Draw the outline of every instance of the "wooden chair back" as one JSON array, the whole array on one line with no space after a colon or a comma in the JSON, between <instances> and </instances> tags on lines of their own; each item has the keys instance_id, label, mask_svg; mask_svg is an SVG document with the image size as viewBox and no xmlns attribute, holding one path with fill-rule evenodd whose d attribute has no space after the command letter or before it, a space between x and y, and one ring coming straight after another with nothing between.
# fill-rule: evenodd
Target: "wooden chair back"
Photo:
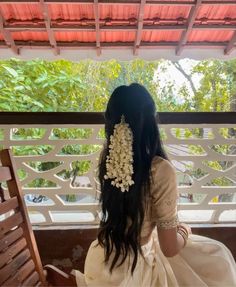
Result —
<instances>
[{"instance_id":1,"label":"wooden chair back","mask_svg":"<svg viewBox=\"0 0 236 287\"><path fill-rule=\"evenodd\" d=\"M10 198L6 199L3 188L0 188L0 286L47 286L45 275L44 275L41 261L32 229L27 210L17 175L17 170L12 156L9 150L5 149L5 150L0 151L0 160L2 164L0 167L0 183L6 181Z\"/></svg>"}]
</instances>

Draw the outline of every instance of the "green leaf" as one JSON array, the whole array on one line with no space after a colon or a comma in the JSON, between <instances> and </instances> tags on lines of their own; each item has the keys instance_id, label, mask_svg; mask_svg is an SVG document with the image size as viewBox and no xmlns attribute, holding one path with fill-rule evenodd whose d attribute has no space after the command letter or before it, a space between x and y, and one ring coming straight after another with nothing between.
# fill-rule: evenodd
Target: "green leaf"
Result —
<instances>
[{"instance_id":1,"label":"green leaf","mask_svg":"<svg viewBox=\"0 0 236 287\"><path fill-rule=\"evenodd\" d=\"M17 77L18 75L18 74L13 68L3 65L2 67L9 72L9 74L13 77Z\"/></svg>"}]
</instances>

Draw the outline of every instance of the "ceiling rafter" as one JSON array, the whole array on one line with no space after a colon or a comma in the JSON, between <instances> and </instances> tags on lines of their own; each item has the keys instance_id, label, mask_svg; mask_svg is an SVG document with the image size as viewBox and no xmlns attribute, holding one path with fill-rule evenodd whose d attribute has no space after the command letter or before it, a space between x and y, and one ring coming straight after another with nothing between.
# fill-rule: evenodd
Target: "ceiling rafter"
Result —
<instances>
[{"instance_id":1,"label":"ceiling rafter","mask_svg":"<svg viewBox=\"0 0 236 287\"><path fill-rule=\"evenodd\" d=\"M187 25L187 29L186 30L182 32L180 40L178 45L176 49L176 55L180 55L181 53L184 48L184 46L187 42L188 37L192 30L193 25L196 18L197 14L199 8L202 3L202 0L196 0L196 2L195 6L192 7L190 11Z\"/></svg>"},{"instance_id":2,"label":"ceiling rafter","mask_svg":"<svg viewBox=\"0 0 236 287\"><path fill-rule=\"evenodd\" d=\"M89 47L92 48L96 49L96 43L90 42L61 42L57 41L58 47L73 48L77 48L75 49L81 48L81 49ZM171 42L164 41L162 42L150 42L142 41L142 48L151 48L158 47L156 48L175 47L179 43L175 41ZM200 47L205 48L218 47L220 48L225 47L226 43L224 42L191 42L193 43L188 43L187 42L186 47ZM27 47L46 48L50 47L50 44L46 41L36 42L38 41L16 41L16 44L20 47ZM133 47L133 42L104 42L103 44L103 48L116 47L124 47L129 48ZM0 41L0 47L6 47L6 45L4 41Z\"/></svg>"},{"instance_id":3,"label":"ceiling rafter","mask_svg":"<svg viewBox=\"0 0 236 287\"><path fill-rule=\"evenodd\" d=\"M95 25L95 21L91 21L88 25L81 25L81 21L71 21L64 22L67 24L61 24L56 21L51 22L51 30L56 31L76 31L74 30L83 31L93 31L96 29ZM15 23L13 22L9 23L5 22L4 28L5 30L14 32L21 31L36 31L43 32L46 30L45 25L40 23L36 24L34 22L16 21ZM222 23L216 24L194 24L191 30L236 30L236 19L233 24L226 24ZM168 24L144 24L142 29L148 31L157 30L161 31L162 30L187 30L187 24L179 24L175 25L166 23ZM138 26L132 25L127 25L129 24L121 25L116 24L114 25L106 25L105 22L100 20L100 31L136 31Z\"/></svg>"},{"instance_id":4,"label":"ceiling rafter","mask_svg":"<svg viewBox=\"0 0 236 287\"><path fill-rule=\"evenodd\" d=\"M139 10L138 19L137 30L135 40L133 53L135 54L133 55L137 55L139 46L140 46L142 35L143 26L144 14L144 10L146 2L146 0L142 0L140 1Z\"/></svg>"},{"instance_id":5,"label":"ceiling rafter","mask_svg":"<svg viewBox=\"0 0 236 287\"><path fill-rule=\"evenodd\" d=\"M57 43L53 32L51 28L51 21L49 13L48 7L44 0L39 0L40 6L43 16L46 29L47 33L48 33L48 37L50 44L52 47L55 55L61 54L60 53L60 51L58 47L57 48Z\"/></svg>"},{"instance_id":6,"label":"ceiling rafter","mask_svg":"<svg viewBox=\"0 0 236 287\"><path fill-rule=\"evenodd\" d=\"M11 34L7 29L6 30L4 26L5 24L5 20L2 13L1 8L0 9L0 31L2 34L5 41L7 45L8 46L9 46L14 53L18 55L19 53L19 49L16 45L14 39L13 39Z\"/></svg>"},{"instance_id":7,"label":"ceiling rafter","mask_svg":"<svg viewBox=\"0 0 236 287\"><path fill-rule=\"evenodd\" d=\"M195 5L195 1L181 1L183 2L176 1L172 1L154 0L156 1L151 0L147 0L145 4L152 5L162 5L167 6L165 5L178 6L193 6ZM85 4L94 3L94 1L92 0L45 0L46 3L64 4L68 3L69 4ZM100 0L99 3L111 5L112 4L123 4L136 5L140 3L140 1L138 0L109 0L111 1L105 0ZM224 1L216 0L203 0L202 3L204 5L235 5L235 0L222 0ZM0 3L5 4L20 4L27 3L25 4L34 3L38 3L38 0L18 0L20 1L12 0L0 0Z\"/></svg>"},{"instance_id":8,"label":"ceiling rafter","mask_svg":"<svg viewBox=\"0 0 236 287\"><path fill-rule=\"evenodd\" d=\"M226 47L225 46L224 53L225 55L229 55L235 47L234 45L236 44L236 30L235 30L233 35Z\"/></svg>"},{"instance_id":9,"label":"ceiling rafter","mask_svg":"<svg viewBox=\"0 0 236 287\"><path fill-rule=\"evenodd\" d=\"M97 55L97 56L101 55L101 50L100 33L100 21L99 23L100 18L99 9L99 5L98 0L94 0L94 10L95 22L96 38Z\"/></svg>"}]
</instances>

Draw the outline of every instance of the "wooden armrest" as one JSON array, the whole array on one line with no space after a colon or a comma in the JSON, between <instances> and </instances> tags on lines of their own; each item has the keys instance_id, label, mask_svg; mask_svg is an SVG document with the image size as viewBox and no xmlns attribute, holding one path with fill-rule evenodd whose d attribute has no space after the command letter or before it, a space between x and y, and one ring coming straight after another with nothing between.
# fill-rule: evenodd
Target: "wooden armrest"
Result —
<instances>
[{"instance_id":1,"label":"wooden armrest","mask_svg":"<svg viewBox=\"0 0 236 287\"><path fill-rule=\"evenodd\" d=\"M68 274L62 271L56 267L52 265L49 264L44 266L44 270L46 270L46 277L49 284L49 286L61 286L65 287L70 286L77 286L75 276L71 274Z\"/></svg>"}]
</instances>

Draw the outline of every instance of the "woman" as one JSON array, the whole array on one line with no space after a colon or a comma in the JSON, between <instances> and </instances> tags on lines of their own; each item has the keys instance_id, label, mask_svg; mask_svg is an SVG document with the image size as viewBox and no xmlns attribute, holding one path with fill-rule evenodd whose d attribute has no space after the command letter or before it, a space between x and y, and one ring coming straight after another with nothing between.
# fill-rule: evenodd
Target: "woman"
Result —
<instances>
[{"instance_id":1,"label":"woman","mask_svg":"<svg viewBox=\"0 0 236 287\"><path fill-rule=\"evenodd\" d=\"M85 281L88 286L130 286L139 287L176 286L236 286L236 268L234 260L229 250L221 243L208 238L192 235L190 227L185 224L178 223L177 212L177 187L175 171L168 159L162 146L159 130L156 121L156 113L154 101L146 89L137 83L129 86L121 86L115 89L109 101L105 115L105 129L107 142L102 153L99 168L99 178L101 186L101 197L102 217L97 240L92 243L88 252L85 264Z\"/></svg>"}]
</instances>

